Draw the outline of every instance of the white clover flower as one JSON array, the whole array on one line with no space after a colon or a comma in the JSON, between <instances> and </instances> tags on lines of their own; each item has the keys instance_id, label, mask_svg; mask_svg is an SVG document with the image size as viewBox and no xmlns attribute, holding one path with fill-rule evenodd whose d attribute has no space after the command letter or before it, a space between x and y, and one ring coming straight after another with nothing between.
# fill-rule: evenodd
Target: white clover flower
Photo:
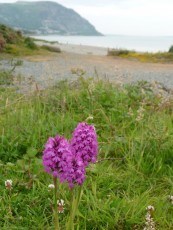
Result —
<instances>
[{"instance_id":1,"label":"white clover flower","mask_svg":"<svg viewBox=\"0 0 173 230\"><path fill-rule=\"evenodd\" d=\"M55 188L54 184L49 184L48 187L49 191L53 190Z\"/></svg>"},{"instance_id":2,"label":"white clover flower","mask_svg":"<svg viewBox=\"0 0 173 230\"><path fill-rule=\"evenodd\" d=\"M169 195L169 199L172 201L173 200L173 196Z\"/></svg>"},{"instance_id":3,"label":"white clover flower","mask_svg":"<svg viewBox=\"0 0 173 230\"><path fill-rule=\"evenodd\" d=\"M86 121L91 120L93 120L93 116L91 115L89 115L86 120Z\"/></svg>"},{"instance_id":4,"label":"white clover flower","mask_svg":"<svg viewBox=\"0 0 173 230\"><path fill-rule=\"evenodd\" d=\"M145 221L145 226L143 230L155 230L155 223L153 217L153 213L155 209L152 205L149 205L146 209L147 211L147 215L146 213L145 219L146 223Z\"/></svg>"},{"instance_id":5,"label":"white clover flower","mask_svg":"<svg viewBox=\"0 0 173 230\"><path fill-rule=\"evenodd\" d=\"M150 205L146 208L148 211L154 211L155 210L154 206Z\"/></svg>"},{"instance_id":6,"label":"white clover flower","mask_svg":"<svg viewBox=\"0 0 173 230\"><path fill-rule=\"evenodd\" d=\"M11 179L5 181L5 185L6 189L11 190L12 188L12 183L13 183Z\"/></svg>"},{"instance_id":7,"label":"white clover flower","mask_svg":"<svg viewBox=\"0 0 173 230\"><path fill-rule=\"evenodd\" d=\"M65 203L63 199L59 199L61 200L57 200L58 207L58 211L59 213L63 213L64 211L64 209Z\"/></svg>"},{"instance_id":8,"label":"white clover flower","mask_svg":"<svg viewBox=\"0 0 173 230\"><path fill-rule=\"evenodd\" d=\"M61 199L56 202L59 204L64 205L64 201L65 200Z\"/></svg>"},{"instance_id":9,"label":"white clover flower","mask_svg":"<svg viewBox=\"0 0 173 230\"><path fill-rule=\"evenodd\" d=\"M168 196L168 197L172 205L173 205L173 196L171 195Z\"/></svg>"}]
</instances>

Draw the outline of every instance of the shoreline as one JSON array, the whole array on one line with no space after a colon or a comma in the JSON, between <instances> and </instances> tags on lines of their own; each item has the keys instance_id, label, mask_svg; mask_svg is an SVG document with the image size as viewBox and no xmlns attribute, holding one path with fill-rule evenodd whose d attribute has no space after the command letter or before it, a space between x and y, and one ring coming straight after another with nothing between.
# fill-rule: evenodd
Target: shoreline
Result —
<instances>
[{"instance_id":1,"label":"shoreline","mask_svg":"<svg viewBox=\"0 0 173 230\"><path fill-rule=\"evenodd\" d=\"M87 45L78 44L64 43L45 41L39 40L35 40L35 43L39 46L44 46L42 45L48 46L54 48L58 48L63 52L78 54L83 55L89 55L104 56L108 56L116 58L120 58L128 60L138 61L146 63L173 63L173 54L168 51L162 52L161 51L157 52L146 52L131 50L118 48L116 49L108 47L104 47Z\"/></svg>"},{"instance_id":2,"label":"shoreline","mask_svg":"<svg viewBox=\"0 0 173 230\"><path fill-rule=\"evenodd\" d=\"M169 49L173 44L173 37L169 36L158 36L154 37L152 36L148 36L116 35L109 35L94 37L96 36L61 36L53 35L41 36L33 35L32 38L52 43L55 42L59 42L59 44L68 44L76 46L77 45L101 48L106 49L122 49L139 52L145 52L154 53L163 52L167 52Z\"/></svg>"},{"instance_id":3,"label":"shoreline","mask_svg":"<svg viewBox=\"0 0 173 230\"><path fill-rule=\"evenodd\" d=\"M108 48L94 46L84 45L79 44L79 45L67 43L52 42L46 41L41 41L37 40L39 41L35 41L36 44L40 46L45 45L52 46L50 47L60 48L62 52L73 53L78 54L93 55L106 56L108 51Z\"/></svg>"}]
</instances>

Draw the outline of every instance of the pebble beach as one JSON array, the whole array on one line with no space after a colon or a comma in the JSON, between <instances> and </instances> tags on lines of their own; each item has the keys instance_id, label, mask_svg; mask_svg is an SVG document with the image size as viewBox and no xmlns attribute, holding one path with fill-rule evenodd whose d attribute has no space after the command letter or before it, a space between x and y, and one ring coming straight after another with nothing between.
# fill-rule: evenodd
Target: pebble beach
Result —
<instances>
[{"instance_id":1,"label":"pebble beach","mask_svg":"<svg viewBox=\"0 0 173 230\"><path fill-rule=\"evenodd\" d=\"M107 48L78 45L64 44L55 43L50 46L60 47L62 53L53 53L53 55L43 57L43 56L26 57L21 61L23 61L22 65L15 67L15 74L18 75L25 76L25 78L33 78L42 87L46 87L49 85L61 80L67 79L72 81L76 79L81 75L87 77L106 79L112 82L119 83L131 83L142 80L152 82L158 82L169 88L173 89L173 63L166 64L156 63L142 63L138 61L125 59L116 57L107 56ZM0 69L4 68L9 70L11 67L8 60L0 60ZM43 45L45 42L39 42L39 45Z\"/></svg>"}]
</instances>

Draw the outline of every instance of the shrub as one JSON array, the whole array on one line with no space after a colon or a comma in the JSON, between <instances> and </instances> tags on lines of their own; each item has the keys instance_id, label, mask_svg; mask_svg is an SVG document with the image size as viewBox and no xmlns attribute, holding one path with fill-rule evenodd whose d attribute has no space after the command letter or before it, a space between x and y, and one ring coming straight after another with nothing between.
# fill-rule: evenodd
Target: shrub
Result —
<instances>
[{"instance_id":1,"label":"shrub","mask_svg":"<svg viewBox=\"0 0 173 230\"><path fill-rule=\"evenodd\" d=\"M169 49L169 53L173 53L173 44Z\"/></svg>"},{"instance_id":2,"label":"shrub","mask_svg":"<svg viewBox=\"0 0 173 230\"><path fill-rule=\"evenodd\" d=\"M7 86L8 85L12 85L13 83L14 76L12 75L11 71L0 71L0 87L2 85Z\"/></svg>"},{"instance_id":3,"label":"shrub","mask_svg":"<svg viewBox=\"0 0 173 230\"><path fill-rule=\"evenodd\" d=\"M3 35L0 34L0 52L3 50L6 44L6 42L3 36Z\"/></svg>"},{"instance_id":4,"label":"shrub","mask_svg":"<svg viewBox=\"0 0 173 230\"><path fill-rule=\"evenodd\" d=\"M5 50L5 53L16 55L20 55L18 54L20 53L18 48L14 45L6 44L5 48L4 52Z\"/></svg>"},{"instance_id":5,"label":"shrub","mask_svg":"<svg viewBox=\"0 0 173 230\"><path fill-rule=\"evenodd\" d=\"M34 49L32 50L37 49L37 46L34 42L32 38L28 37L26 38L25 38L24 42L27 48Z\"/></svg>"},{"instance_id":6,"label":"shrub","mask_svg":"<svg viewBox=\"0 0 173 230\"><path fill-rule=\"evenodd\" d=\"M0 23L0 34L2 34L6 42L6 43L13 44L17 43L21 38L22 37L19 37L15 30L12 29L4 25L1 25Z\"/></svg>"},{"instance_id":7,"label":"shrub","mask_svg":"<svg viewBox=\"0 0 173 230\"><path fill-rule=\"evenodd\" d=\"M19 29L17 32L16 30L17 35L21 38L22 38L22 33Z\"/></svg>"},{"instance_id":8,"label":"shrub","mask_svg":"<svg viewBox=\"0 0 173 230\"><path fill-rule=\"evenodd\" d=\"M130 53L130 51L125 49L110 49L112 50L108 50L108 55L115 56L126 55Z\"/></svg>"},{"instance_id":9,"label":"shrub","mask_svg":"<svg viewBox=\"0 0 173 230\"><path fill-rule=\"evenodd\" d=\"M44 45L41 47L51 52L55 52L60 53L61 51L62 50L58 47L51 46L45 45Z\"/></svg>"},{"instance_id":10,"label":"shrub","mask_svg":"<svg viewBox=\"0 0 173 230\"><path fill-rule=\"evenodd\" d=\"M9 32L6 34L6 42L10 44L15 44L17 41L17 37L15 33Z\"/></svg>"}]
</instances>

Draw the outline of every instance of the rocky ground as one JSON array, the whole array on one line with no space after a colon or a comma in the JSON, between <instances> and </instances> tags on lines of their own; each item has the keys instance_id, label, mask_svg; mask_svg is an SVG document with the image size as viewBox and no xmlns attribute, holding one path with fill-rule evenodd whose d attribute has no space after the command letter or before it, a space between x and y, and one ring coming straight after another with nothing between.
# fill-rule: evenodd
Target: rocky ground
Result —
<instances>
[{"instance_id":1,"label":"rocky ground","mask_svg":"<svg viewBox=\"0 0 173 230\"><path fill-rule=\"evenodd\" d=\"M95 77L104 78L108 79L113 82L122 83L129 83L138 81L142 80L152 82L160 82L165 86L169 88L173 88L173 64L149 63L142 63L138 61L129 60L120 58L112 57L106 55L106 49L102 48L91 47L83 46L65 45L61 45L60 47L62 51L61 53L57 53L49 56L43 57L37 56L29 57L22 59L23 63L17 66L14 71L15 75L19 75L24 76L28 79L33 79L38 82L39 87L45 87L50 85L57 81L65 79L73 80L78 78L78 76ZM12 68L10 60L0 60L0 69L8 69Z\"/></svg>"}]
</instances>

